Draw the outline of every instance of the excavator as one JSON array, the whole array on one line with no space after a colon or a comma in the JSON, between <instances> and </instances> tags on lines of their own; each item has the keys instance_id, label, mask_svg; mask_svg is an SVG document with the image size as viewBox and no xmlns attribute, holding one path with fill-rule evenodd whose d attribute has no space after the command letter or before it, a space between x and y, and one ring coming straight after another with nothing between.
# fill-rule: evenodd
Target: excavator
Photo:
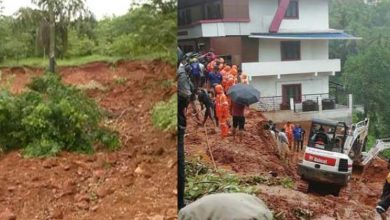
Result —
<instances>
[{"instance_id":1,"label":"excavator","mask_svg":"<svg viewBox=\"0 0 390 220\"><path fill-rule=\"evenodd\" d=\"M310 192L313 186L319 183L324 184L328 184L332 186L334 195L339 196L341 191L348 183L351 178L353 167L366 167L382 150L390 149L390 138L386 139L378 139L373 147L367 153L366 151L369 123L369 118L349 126L344 122L340 122L331 120L319 119L313 119L310 131L308 143L302 160L298 164L298 173L302 180L298 185L298 190L305 192Z\"/></svg>"}]
</instances>

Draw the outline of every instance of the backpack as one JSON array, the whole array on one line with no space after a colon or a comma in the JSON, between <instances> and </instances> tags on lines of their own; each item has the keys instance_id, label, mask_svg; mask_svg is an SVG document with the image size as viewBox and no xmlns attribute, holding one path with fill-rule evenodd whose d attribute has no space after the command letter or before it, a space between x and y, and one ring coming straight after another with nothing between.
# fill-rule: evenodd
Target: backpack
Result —
<instances>
[{"instance_id":1,"label":"backpack","mask_svg":"<svg viewBox=\"0 0 390 220\"><path fill-rule=\"evenodd\" d=\"M191 66L191 75L196 77L201 76L201 69L199 63L195 62L196 63L192 63Z\"/></svg>"}]
</instances>

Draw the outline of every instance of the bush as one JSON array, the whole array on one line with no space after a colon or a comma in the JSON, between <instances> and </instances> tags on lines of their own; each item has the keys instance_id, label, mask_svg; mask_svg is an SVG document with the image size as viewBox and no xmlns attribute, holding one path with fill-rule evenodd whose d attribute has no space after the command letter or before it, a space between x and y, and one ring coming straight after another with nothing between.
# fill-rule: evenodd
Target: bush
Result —
<instances>
[{"instance_id":1,"label":"bush","mask_svg":"<svg viewBox=\"0 0 390 220\"><path fill-rule=\"evenodd\" d=\"M100 126L103 115L103 113L94 101L90 99L82 92L74 87L66 86L62 83L60 77L55 74L47 73L44 76L34 79L28 87L30 90L18 95L12 95L3 89L0 94L0 139L0 147L4 150L8 150L22 147L25 156L51 156L55 155L62 150L89 153L93 153L93 145L96 143L101 143L111 149L116 149L119 145L118 135L104 127Z\"/></svg>"},{"instance_id":2,"label":"bush","mask_svg":"<svg viewBox=\"0 0 390 220\"><path fill-rule=\"evenodd\" d=\"M74 30L70 30L69 35L69 48L66 55L68 57L75 57L91 55L93 52L95 45L94 41L90 39L86 36L78 36L78 33Z\"/></svg>"},{"instance_id":3,"label":"bush","mask_svg":"<svg viewBox=\"0 0 390 220\"><path fill-rule=\"evenodd\" d=\"M152 120L154 125L159 128L163 129L165 131L177 129L177 96L175 93L170 99L168 102L163 102L157 103L153 109L152 116Z\"/></svg>"}]
</instances>

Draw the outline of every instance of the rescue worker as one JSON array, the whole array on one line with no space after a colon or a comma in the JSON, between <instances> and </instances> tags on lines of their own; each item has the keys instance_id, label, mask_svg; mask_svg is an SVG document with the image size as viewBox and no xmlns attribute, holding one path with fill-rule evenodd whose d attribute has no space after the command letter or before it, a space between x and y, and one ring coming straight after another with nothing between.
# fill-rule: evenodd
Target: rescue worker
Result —
<instances>
[{"instance_id":1,"label":"rescue worker","mask_svg":"<svg viewBox=\"0 0 390 220\"><path fill-rule=\"evenodd\" d=\"M237 103L236 103L232 101L232 108L233 124L233 128L232 132L233 136L233 140L235 140L236 129L238 128L238 132L239 142L242 142L243 135L245 122L245 109L247 106Z\"/></svg>"},{"instance_id":2,"label":"rescue worker","mask_svg":"<svg viewBox=\"0 0 390 220\"><path fill-rule=\"evenodd\" d=\"M288 159L291 152L288 146L289 146L290 142L289 144L288 138L285 132L285 130L283 127L280 132L278 134L278 154L281 160L286 161L288 164Z\"/></svg>"},{"instance_id":3,"label":"rescue worker","mask_svg":"<svg viewBox=\"0 0 390 220\"><path fill-rule=\"evenodd\" d=\"M383 187L382 194L380 198L380 202L377 203L376 210L377 212L380 216L382 220L386 220L386 212L390 205L390 172L389 172L385 180L384 186ZM387 166L388 170L390 170L390 160L389 158Z\"/></svg>"},{"instance_id":4,"label":"rescue worker","mask_svg":"<svg viewBox=\"0 0 390 220\"><path fill-rule=\"evenodd\" d=\"M203 71L200 64L196 58L195 58L190 65L191 65L191 80L194 86L195 91L199 90L198 89L201 85L201 78L203 74L202 71Z\"/></svg>"},{"instance_id":5,"label":"rescue worker","mask_svg":"<svg viewBox=\"0 0 390 220\"><path fill-rule=\"evenodd\" d=\"M186 120L185 111L189 104L191 96L192 96L193 86L189 77L191 69L190 65L183 59L181 62L177 71L178 91L178 147L177 151L178 159L178 176L177 181L178 181L177 185L178 197L178 209L180 210L184 205L185 174L185 169L184 138L186 126Z\"/></svg>"},{"instance_id":6,"label":"rescue worker","mask_svg":"<svg viewBox=\"0 0 390 220\"><path fill-rule=\"evenodd\" d=\"M223 91L223 87L221 85L217 85L215 86L216 98L215 104L216 106L216 114L220 128L221 132L221 136L224 137L228 136L229 131L228 120L230 115L229 114L229 106L227 98Z\"/></svg>"},{"instance_id":7,"label":"rescue worker","mask_svg":"<svg viewBox=\"0 0 390 220\"><path fill-rule=\"evenodd\" d=\"M305 131L301 128L300 124L298 124L294 127L293 131L294 137L294 151L295 149L297 153L298 152L303 149L303 139Z\"/></svg>"},{"instance_id":8,"label":"rescue worker","mask_svg":"<svg viewBox=\"0 0 390 220\"><path fill-rule=\"evenodd\" d=\"M221 71L221 73L224 77L226 74L230 74L231 67L228 65L224 66L224 67Z\"/></svg>"},{"instance_id":9,"label":"rescue worker","mask_svg":"<svg viewBox=\"0 0 390 220\"><path fill-rule=\"evenodd\" d=\"M249 84L249 82L247 74L243 73L242 73L240 77L241 79L241 83L245 84Z\"/></svg>"},{"instance_id":10,"label":"rescue worker","mask_svg":"<svg viewBox=\"0 0 390 220\"><path fill-rule=\"evenodd\" d=\"M234 68L235 65L233 65L232 70L231 68L230 73L234 80L234 84L238 83L238 72L237 68Z\"/></svg>"},{"instance_id":11,"label":"rescue worker","mask_svg":"<svg viewBox=\"0 0 390 220\"><path fill-rule=\"evenodd\" d=\"M217 127L215 118L214 113L214 106L213 102L210 97L206 89L201 89L198 96L198 99L202 106L202 108L205 107L205 111L204 118L202 124L202 126L204 126L206 122L207 118L211 117L210 118L214 124L215 129Z\"/></svg>"},{"instance_id":12,"label":"rescue worker","mask_svg":"<svg viewBox=\"0 0 390 220\"><path fill-rule=\"evenodd\" d=\"M288 145L290 149L292 148L293 140L293 135L294 125L289 121L284 125L283 129L284 128L288 139L288 143L289 141Z\"/></svg>"},{"instance_id":13,"label":"rescue worker","mask_svg":"<svg viewBox=\"0 0 390 220\"><path fill-rule=\"evenodd\" d=\"M218 66L215 66L213 71L209 73L208 78L209 76L209 81L211 88L214 88L216 85L221 84L222 80L222 76L218 69Z\"/></svg>"},{"instance_id":14,"label":"rescue worker","mask_svg":"<svg viewBox=\"0 0 390 220\"><path fill-rule=\"evenodd\" d=\"M227 79L225 91L228 92L228 91L235 83L234 79L232 75L229 75L228 79Z\"/></svg>"}]
</instances>

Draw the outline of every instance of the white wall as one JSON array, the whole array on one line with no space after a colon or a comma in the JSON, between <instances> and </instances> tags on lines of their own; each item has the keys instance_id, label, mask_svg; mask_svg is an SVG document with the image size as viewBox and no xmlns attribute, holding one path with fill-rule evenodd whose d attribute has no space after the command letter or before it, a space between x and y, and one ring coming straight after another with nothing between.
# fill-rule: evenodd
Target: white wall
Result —
<instances>
[{"instance_id":1,"label":"white wall","mask_svg":"<svg viewBox=\"0 0 390 220\"><path fill-rule=\"evenodd\" d=\"M278 6L278 0L249 0L249 15L251 22L250 20L249 32L254 33L264 32L268 32L268 30L274 16Z\"/></svg>"},{"instance_id":2,"label":"white wall","mask_svg":"<svg viewBox=\"0 0 390 220\"><path fill-rule=\"evenodd\" d=\"M329 74L318 74L318 76L314 76L314 72L310 74L306 74L284 75L279 79L277 79L277 76L253 77L250 83L252 85L260 91L261 97L276 96L282 96L282 85L289 84L301 84L302 88L302 94L310 94L329 93Z\"/></svg>"},{"instance_id":3,"label":"white wall","mask_svg":"<svg viewBox=\"0 0 390 220\"><path fill-rule=\"evenodd\" d=\"M278 5L278 0L249 0L249 11L250 23L246 22L206 23L187 28L181 28L180 31L184 31L186 30L190 33L186 36L178 36L178 39L189 39L202 37L214 37L223 36L242 35L247 36L253 33L266 33L269 31L269 27L275 15ZM288 31L293 32L317 30L329 30L328 1L330 0L299 0L299 19L283 19L280 28L280 32Z\"/></svg>"},{"instance_id":4,"label":"white wall","mask_svg":"<svg viewBox=\"0 0 390 220\"><path fill-rule=\"evenodd\" d=\"M182 28L178 31L187 31L188 33L188 35L182 36L177 36L178 41L179 40L192 39L197 38L201 38L203 34L202 31L202 27L201 25L197 25L192 27L186 28Z\"/></svg>"},{"instance_id":5,"label":"white wall","mask_svg":"<svg viewBox=\"0 0 390 220\"><path fill-rule=\"evenodd\" d=\"M302 40L301 43L301 60L325 60L329 58L328 40ZM281 61L281 55L280 40L268 39L259 39L259 62Z\"/></svg>"},{"instance_id":6,"label":"white wall","mask_svg":"<svg viewBox=\"0 0 390 220\"><path fill-rule=\"evenodd\" d=\"M301 31L316 30L325 30L329 29L329 11L328 6L329 0L299 0L299 19L283 19L280 28L281 32L291 30L296 31L303 30ZM249 12L251 20L249 30L256 33L263 32L267 32L276 12L278 5L278 0L250 0L249 2L250 8Z\"/></svg>"},{"instance_id":7,"label":"white wall","mask_svg":"<svg viewBox=\"0 0 390 220\"><path fill-rule=\"evenodd\" d=\"M328 40L303 40L305 41L301 41L301 59L304 60L327 60L329 57L329 51Z\"/></svg>"},{"instance_id":8,"label":"white wall","mask_svg":"<svg viewBox=\"0 0 390 220\"><path fill-rule=\"evenodd\" d=\"M280 31L291 30L291 29L296 30L325 30L329 29L329 13L328 4L329 0L299 0L299 19L284 19L281 24Z\"/></svg>"}]
</instances>

